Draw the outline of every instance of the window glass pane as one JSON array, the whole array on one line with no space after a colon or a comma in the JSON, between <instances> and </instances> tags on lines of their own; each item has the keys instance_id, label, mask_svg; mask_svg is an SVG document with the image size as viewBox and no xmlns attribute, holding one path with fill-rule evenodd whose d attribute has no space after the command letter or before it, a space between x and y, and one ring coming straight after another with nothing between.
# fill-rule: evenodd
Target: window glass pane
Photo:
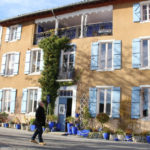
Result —
<instances>
[{"instance_id":1,"label":"window glass pane","mask_svg":"<svg viewBox=\"0 0 150 150\"><path fill-rule=\"evenodd\" d=\"M3 111L10 112L10 107L11 95L11 91L9 90L4 90L3 92L2 105L2 111L5 112Z\"/></svg>"},{"instance_id":2,"label":"window glass pane","mask_svg":"<svg viewBox=\"0 0 150 150\"><path fill-rule=\"evenodd\" d=\"M143 8L143 20L147 20L147 5L143 5L142 10Z\"/></svg>"},{"instance_id":3,"label":"window glass pane","mask_svg":"<svg viewBox=\"0 0 150 150\"><path fill-rule=\"evenodd\" d=\"M68 55L64 55L63 58L63 72L67 72L67 65L68 59Z\"/></svg>"},{"instance_id":4,"label":"window glass pane","mask_svg":"<svg viewBox=\"0 0 150 150\"><path fill-rule=\"evenodd\" d=\"M148 20L150 20L150 3L148 6L149 11L147 12L149 13L148 15L148 17L149 15Z\"/></svg>"},{"instance_id":5,"label":"window glass pane","mask_svg":"<svg viewBox=\"0 0 150 150\"><path fill-rule=\"evenodd\" d=\"M35 72L36 70L35 71L36 67L36 51L32 51L31 56L32 57L31 60L32 60L31 65L32 63L31 68L31 73Z\"/></svg>"},{"instance_id":6,"label":"window glass pane","mask_svg":"<svg viewBox=\"0 0 150 150\"><path fill-rule=\"evenodd\" d=\"M144 117L148 116L148 88L144 88L144 95L143 108L143 115Z\"/></svg>"},{"instance_id":7,"label":"window glass pane","mask_svg":"<svg viewBox=\"0 0 150 150\"><path fill-rule=\"evenodd\" d=\"M108 47L107 60L107 68L112 68L112 43L108 43Z\"/></svg>"},{"instance_id":8,"label":"window glass pane","mask_svg":"<svg viewBox=\"0 0 150 150\"><path fill-rule=\"evenodd\" d=\"M12 75L13 73L14 67L15 55L13 54L8 54L6 57L6 75Z\"/></svg>"},{"instance_id":9,"label":"window glass pane","mask_svg":"<svg viewBox=\"0 0 150 150\"><path fill-rule=\"evenodd\" d=\"M70 54L69 59L69 71L72 70L73 70L74 60L74 54Z\"/></svg>"},{"instance_id":10,"label":"window glass pane","mask_svg":"<svg viewBox=\"0 0 150 150\"><path fill-rule=\"evenodd\" d=\"M148 40L143 40L143 44L142 55L142 67L147 67L148 65Z\"/></svg>"},{"instance_id":11,"label":"window glass pane","mask_svg":"<svg viewBox=\"0 0 150 150\"><path fill-rule=\"evenodd\" d=\"M100 113L104 112L104 89L100 89L100 97L99 110Z\"/></svg>"},{"instance_id":12,"label":"window glass pane","mask_svg":"<svg viewBox=\"0 0 150 150\"><path fill-rule=\"evenodd\" d=\"M111 105L111 89L107 89L106 96L106 111L107 115L110 115Z\"/></svg>"},{"instance_id":13,"label":"window glass pane","mask_svg":"<svg viewBox=\"0 0 150 150\"><path fill-rule=\"evenodd\" d=\"M35 112L37 107L37 90L34 90L34 105L33 112Z\"/></svg>"},{"instance_id":14,"label":"window glass pane","mask_svg":"<svg viewBox=\"0 0 150 150\"><path fill-rule=\"evenodd\" d=\"M106 44L104 42L102 45L101 43L101 47L100 58L100 69L104 69L105 67L105 62L106 48Z\"/></svg>"},{"instance_id":15,"label":"window glass pane","mask_svg":"<svg viewBox=\"0 0 150 150\"><path fill-rule=\"evenodd\" d=\"M32 112L32 108L33 100L33 90L29 90L29 94L28 107L28 112Z\"/></svg>"}]
</instances>

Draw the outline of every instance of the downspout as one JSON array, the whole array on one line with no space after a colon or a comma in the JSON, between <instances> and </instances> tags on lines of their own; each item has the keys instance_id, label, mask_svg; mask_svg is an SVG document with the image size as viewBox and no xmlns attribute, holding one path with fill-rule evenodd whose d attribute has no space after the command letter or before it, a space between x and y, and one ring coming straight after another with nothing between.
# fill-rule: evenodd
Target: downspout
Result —
<instances>
[{"instance_id":1,"label":"downspout","mask_svg":"<svg viewBox=\"0 0 150 150\"><path fill-rule=\"evenodd\" d=\"M53 8L51 11L53 15L55 18L55 35L58 35L58 31L59 23L58 19L55 14L53 10Z\"/></svg>"}]
</instances>

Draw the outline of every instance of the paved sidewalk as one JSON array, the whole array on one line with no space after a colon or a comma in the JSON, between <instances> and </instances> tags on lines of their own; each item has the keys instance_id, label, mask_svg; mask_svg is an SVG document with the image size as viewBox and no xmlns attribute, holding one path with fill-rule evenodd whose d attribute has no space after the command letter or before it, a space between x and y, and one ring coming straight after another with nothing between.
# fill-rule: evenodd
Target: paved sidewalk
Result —
<instances>
[{"instance_id":1,"label":"paved sidewalk","mask_svg":"<svg viewBox=\"0 0 150 150\"><path fill-rule=\"evenodd\" d=\"M70 135L66 136L62 136L63 133L60 132L56 133L51 133L51 132L43 134L43 138L46 143L46 145L45 146L41 146L37 144L31 143L29 141L33 133L33 132L26 131L0 127L0 150L47 150L131 150L150 150L150 144L143 143L139 143L120 141L108 141L101 139L91 139L83 138L76 136Z\"/></svg>"}]
</instances>

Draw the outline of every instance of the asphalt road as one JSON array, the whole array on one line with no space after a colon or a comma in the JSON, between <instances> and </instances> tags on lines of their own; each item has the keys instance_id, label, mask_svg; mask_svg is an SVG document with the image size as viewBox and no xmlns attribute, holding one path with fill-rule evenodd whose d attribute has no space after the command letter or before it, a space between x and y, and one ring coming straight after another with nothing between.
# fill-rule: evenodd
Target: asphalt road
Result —
<instances>
[{"instance_id":1,"label":"asphalt road","mask_svg":"<svg viewBox=\"0 0 150 150\"><path fill-rule=\"evenodd\" d=\"M55 135L50 133L45 133L43 134L43 138L46 144L47 145L43 146L33 143L29 142L30 139L33 132L30 132L26 131L0 127L0 150L150 150L150 144L142 143L125 142L107 141L100 139L92 139L82 138L75 136L71 135L67 136L63 136L60 134Z\"/></svg>"}]
</instances>

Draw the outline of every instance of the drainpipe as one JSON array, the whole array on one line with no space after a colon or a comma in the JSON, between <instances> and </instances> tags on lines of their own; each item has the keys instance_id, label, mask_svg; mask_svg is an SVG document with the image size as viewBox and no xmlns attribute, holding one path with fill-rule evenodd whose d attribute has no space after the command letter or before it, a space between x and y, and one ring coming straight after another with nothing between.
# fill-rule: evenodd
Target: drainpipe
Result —
<instances>
[{"instance_id":1,"label":"drainpipe","mask_svg":"<svg viewBox=\"0 0 150 150\"><path fill-rule=\"evenodd\" d=\"M54 12L53 9L51 10L53 15L55 18L55 35L59 34L58 33L59 23L59 21Z\"/></svg>"}]
</instances>

